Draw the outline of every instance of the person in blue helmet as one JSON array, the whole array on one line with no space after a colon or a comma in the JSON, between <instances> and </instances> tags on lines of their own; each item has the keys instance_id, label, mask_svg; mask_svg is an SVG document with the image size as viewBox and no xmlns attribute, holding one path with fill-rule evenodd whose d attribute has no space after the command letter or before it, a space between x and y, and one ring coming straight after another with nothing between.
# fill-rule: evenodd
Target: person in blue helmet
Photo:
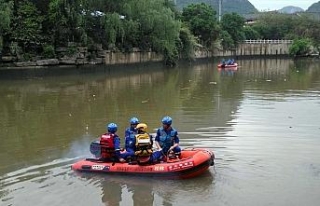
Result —
<instances>
[{"instance_id":1,"label":"person in blue helmet","mask_svg":"<svg viewBox=\"0 0 320 206\"><path fill-rule=\"evenodd\" d=\"M101 153L101 157L100 159L104 161L110 161L117 162L115 161L125 162L125 160L121 157L120 150L121 152L120 145L120 139L118 135L116 133L118 128L116 123L109 123L106 127L108 132L101 135L100 139Z\"/></svg>"},{"instance_id":2,"label":"person in blue helmet","mask_svg":"<svg viewBox=\"0 0 320 206\"><path fill-rule=\"evenodd\" d=\"M135 135L137 134L136 126L140 123L139 119L136 117L132 117L129 122L130 122L130 126L125 130L125 151L119 155L124 159L126 160L131 159L135 156L136 144L136 139Z\"/></svg>"},{"instance_id":3,"label":"person in blue helmet","mask_svg":"<svg viewBox=\"0 0 320 206\"><path fill-rule=\"evenodd\" d=\"M157 133L155 139L155 144L156 146L164 155L171 154L171 153L179 157L181 153L181 149L179 146L179 139L177 130L175 129L171 126L172 122L172 118L168 116L166 116L162 118L162 127L157 130Z\"/></svg>"},{"instance_id":4,"label":"person in blue helmet","mask_svg":"<svg viewBox=\"0 0 320 206\"><path fill-rule=\"evenodd\" d=\"M226 65L231 65L231 59L228 59L226 63Z\"/></svg>"},{"instance_id":5,"label":"person in blue helmet","mask_svg":"<svg viewBox=\"0 0 320 206\"><path fill-rule=\"evenodd\" d=\"M221 67L223 67L224 68L226 64L226 60L224 59L222 59L221 63Z\"/></svg>"}]
</instances>

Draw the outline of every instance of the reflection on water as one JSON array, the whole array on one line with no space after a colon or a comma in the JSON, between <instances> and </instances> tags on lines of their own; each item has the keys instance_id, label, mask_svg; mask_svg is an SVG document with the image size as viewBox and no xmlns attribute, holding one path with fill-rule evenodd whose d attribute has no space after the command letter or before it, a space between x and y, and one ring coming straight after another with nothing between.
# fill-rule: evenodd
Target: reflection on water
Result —
<instances>
[{"instance_id":1,"label":"reflection on water","mask_svg":"<svg viewBox=\"0 0 320 206\"><path fill-rule=\"evenodd\" d=\"M0 142L0 205L53 205L75 205L258 205L316 205L319 201L318 190L320 186L319 134L320 110L320 66L316 60L307 60L293 61L289 59L237 60L240 65L236 71L218 70L215 62L186 65L182 64L179 68L166 69L158 65L117 68L96 67L83 69L68 69L66 75L60 75L53 71L24 71L25 75L17 75L0 72ZM174 127L178 129L182 147L206 147L214 150L217 158L215 167L210 169L205 175L191 180L161 180L137 177L109 175L77 174L70 170L70 163L89 155L88 145L95 137L104 132L106 123L113 121L119 125L119 134L122 138L130 116L137 116L149 126L151 134L161 125L160 119L165 115L173 116Z\"/></svg>"},{"instance_id":2,"label":"reflection on water","mask_svg":"<svg viewBox=\"0 0 320 206\"><path fill-rule=\"evenodd\" d=\"M1 179L2 184L1 187L6 189L0 191L1 202L8 206L12 203L17 203L17 205L43 205L59 198L58 204L67 205L71 202L76 202L82 205L92 204L97 205L135 205L171 205L176 199L188 194L184 199L190 202L197 203L202 198L210 196L214 182L214 178L212 172L208 172L201 176L190 180L168 180L154 179L150 177L145 178L134 176L109 175L81 173L70 171L70 162L75 161L70 159L56 161L45 164L23 169L15 172L9 173ZM201 196L196 195L200 192Z\"/></svg>"},{"instance_id":3,"label":"reflection on water","mask_svg":"<svg viewBox=\"0 0 320 206\"><path fill-rule=\"evenodd\" d=\"M100 178L100 180L102 191L102 202L107 203L107 205L116 205L121 203L125 205L153 205L153 203L156 205L172 205L173 200L185 194L189 194L189 196L197 196L193 194L201 192L205 196L211 193L211 189L213 181L213 175L209 172L200 177L196 178L191 181L189 180L166 180L166 181L148 178L147 179L139 177L119 176L112 175L109 177L95 176L95 178ZM201 200L190 200L193 202ZM126 197L127 196L131 196L131 198ZM114 201L117 199L119 201Z\"/></svg>"}]
</instances>

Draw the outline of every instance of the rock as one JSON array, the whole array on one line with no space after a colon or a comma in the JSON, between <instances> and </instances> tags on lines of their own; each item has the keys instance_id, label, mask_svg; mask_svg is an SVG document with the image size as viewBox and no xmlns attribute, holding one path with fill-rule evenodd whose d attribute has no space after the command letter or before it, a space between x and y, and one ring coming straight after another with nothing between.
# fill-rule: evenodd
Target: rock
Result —
<instances>
[{"instance_id":1,"label":"rock","mask_svg":"<svg viewBox=\"0 0 320 206\"><path fill-rule=\"evenodd\" d=\"M102 44L96 44L96 48L98 51L102 51L103 49Z\"/></svg>"},{"instance_id":2,"label":"rock","mask_svg":"<svg viewBox=\"0 0 320 206\"><path fill-rule=\"evenodd\" d=\"M105 59L102 58L98 58L90 60L89 64L97 65L98 64L103 64L103 60Z\"/></svg>"},{"instance_id":3,"label":"rock","mask_svg":"<svg viewBox=\"0 0 320 206\"><path fill-rule=\"evenodd\" d=\"M2 62L12 62L16 61L16 58L13 56L2 56Z\"/></svg>"},{"instance_id":4,"label":"rock","mask_svg":"<svg viewBox=\"0 0 320 206\"><path fill-rule=\"evenodd\" d=\"M56 49L57 54L58 53L63 52L67 52L67 47L59 47L57 48Z\"/></svg>"},{"instance_id":5,"label":"rock","mask_svg":"<svg viewBox=\"0 0 320 206\"><path fill-rule=\"evenodd\" d=\"M26 62L15 62L14 64L18 67L26 67L33 66L37 66L36 62L32 62L28 61Z\"/></svg>"},{"instance_id":6,"label":"rock","mask_svg":"<svg viewBox=\"0 0 320 206\"><path fill-rule=\"evenodd\" d=\"M76 65L81 65L88 64L88 61L85 59L76 59Z\"/></svg>"},{"instance_id":7,"label":"rock","mask_svg":"<svg viewBox=\"0 0 320 206\"><path fill-rule=\"evenodd\" d=\"M85 53L89 52L88 51L87 47L78 47L78 52Z\"/></svg>"},{"instance_id":8,"label":"rock","mask_svg":"<svg viewBox=\"0 0 320 206\"><path fill-rule=\"evenodd\" d=\"M37 60L36 63L38 66L46 66L59 65L59 60L57 59L45 59L41 60Z\"/></svg>"},{"instance_id":9,"label":"rock","mask_svg":"<svg viewBox=\"0 0 320 206\"><path fill-rule=\"evenodd\" d=\"M102 50L104 51L98 51L97 53L97 57L101 57L104 58L106 56L107 52L108 51Z\"/></svg>"},{"instance_id":10,"label":"rock","mask_svg":"<svg viewBox=\"0 0 320 206\"><path fill-rule=\"evenodd\" d=\"M60 59L59 60L60 64L67 65L75 65L76 63L76 58L72 58L64 57Z\"/></svg>"},{"instance_id":11,"label":"rock","mask_svg":"<svg viewBox=\"0 0 320 206\"><path fill-rule=\"evenodd\" d=\"M85 54L83 53L78 53L77 56L78 59L84 59L85 58Z\"/></svg>"}]
</instances>

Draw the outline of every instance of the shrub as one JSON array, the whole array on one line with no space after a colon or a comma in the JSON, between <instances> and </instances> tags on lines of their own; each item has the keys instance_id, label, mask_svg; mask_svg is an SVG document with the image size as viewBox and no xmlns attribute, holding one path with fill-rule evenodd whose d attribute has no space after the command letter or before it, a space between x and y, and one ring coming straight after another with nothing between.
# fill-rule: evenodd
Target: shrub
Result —
<instances>
[{"instance_id":1,"label":"shrub","mask_svg":"<svg viewBox=\"0 0 320 206\"><path fill-rule=\"evenodd\" d=\"M55 53L54 48L52 45L44 45L43 48L43 54L44 58L53 58L55 57Z\"/></svg>"},{"instance_id":2,"label":"shrub","mask_svg":"<svg viewBox=\"0 0 320 206\"><path fill-rule=\"evenodd\" d=\"M289 51L290 55L304 55L308 54L310 46L311 46L311 43L309 39L298 39L294 40L292 45L290 46Z\"/></svg>"}]
</instances>

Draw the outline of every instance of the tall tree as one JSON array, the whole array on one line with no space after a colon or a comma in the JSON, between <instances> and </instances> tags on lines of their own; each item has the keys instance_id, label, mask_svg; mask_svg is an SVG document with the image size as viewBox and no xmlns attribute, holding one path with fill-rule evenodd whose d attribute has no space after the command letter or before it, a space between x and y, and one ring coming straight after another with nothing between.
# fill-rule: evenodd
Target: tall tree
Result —
<instances>
[{"instance_id":1,"label":"tall tree","mask_svg":"<svg viewBox=\"0 0 320 206\"><path fill-rule=\"evenodd\" d=\"M13 19L12 36L13 41L18 42L19 45L25 53L27 50L34 50L31 48L37 47L41 47L41 43L43 39L42 34L42 24L43 18L38 10L33 3L26 0L23 0L15 5L16 9L16 14Z\"/></svg>"},{"instance_id":2,"label":"tall tree","mask_svg":"<svg viewBox=\"0 0 320 206\"><path fill-rule=\"evenodd\" d=\"M13 1L0 0L0 20L1 18L0 25L0 51L2 50L3 44L3 37L8 30L10 29L10 25L12 18Z\"/></svg>"},{"instance_id":3,"label":"tall tree","mask_svg":"<svg viewBox=\"0 0 320 206\"><path fill-rule=\"evenodd\" d=\"M50 22L52 26L52 28L54 35L55 43L56 45L63 44L67 42L82 42L86 40L85 26L86 24L86 13L87 0L52 0L49 5L49 9L48 13Z\"/></svg>"},{"instance_id":4,"label":"tall tree","mask_svg":"<svg viewBox=\"0 0 320 206\"><path fill-rule=\"evenodd\" d=\"M263 39L285 39L287 35L291 33L294 29L295 25L296 17L292 15L273 13L271 14L267 12L260 17L257 22L253 27L253 28L261 34Z\"/></svg>"},{"instance_id":5,"label":"tall tree","mask_svg":"<svg viewBox=\"0 0 320 206\"><path fill-rule=\"evenodd\" d=\"M173 64L178 57L179 52L176 43L179 39L179 34L181 26L181 22L175 19L175 13L171 9L167 7L164 0L138 0L130 2L124 6L124 14L126 17L126 19L131 19L137 22L138 26L139 35L138 43L139 41L139 47L143 50L149 50L150 48L157 52L164 54L165 60L168 64Z\"/></svg>"},{"instance_id":6,"label":"tall tree","mask_svg":"<svg viewBox=\"0 0 320 206\"><path fill-rule=\"evenodd\" d=\"M218 25L216 17L216 13L212 8L212 7L206 4L202 3L200 4L192 4L184 8L182 14L182 20L187 24L194 35L198 37L201 41L201 43L207 46L210 46L218 37Z\"/></svg>"},{"instance_id":7,"label":"tall tree","mask_svg":"<svg viewBox=\"0 0 320 206\"><path fill-rule=\"evenodd\" d=\"M244 30L245 19L241 16L239 14L234 13L230 14L224 14L221 20L221 24L222 30L226 31L231 37L235 46L241 41L245 39Z\"/></svg>"}]
</instances>

